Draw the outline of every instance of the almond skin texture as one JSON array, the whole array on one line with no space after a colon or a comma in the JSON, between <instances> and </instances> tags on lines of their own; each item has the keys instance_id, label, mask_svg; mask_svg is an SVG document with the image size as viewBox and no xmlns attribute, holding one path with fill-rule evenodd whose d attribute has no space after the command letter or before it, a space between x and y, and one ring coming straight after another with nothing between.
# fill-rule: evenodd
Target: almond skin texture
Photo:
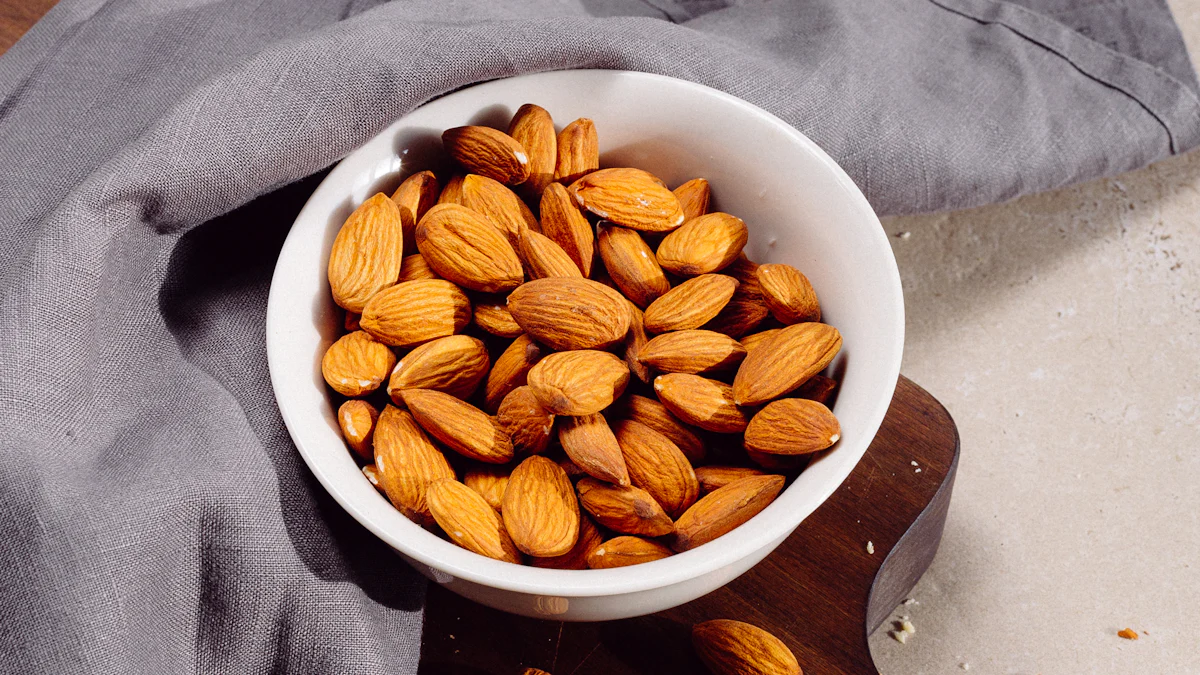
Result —
<instances>
[{"instance_id":1,"label":"almond skin texture","mask_svg":"<svg viewBox=\"0 0 1200 675\"><path fill-rule=\"evenodd\" d=\"M679 201L683 210L686 222L708 213L710 197L710 187L708 181L702 178L696 178L685 183L676 188L673 192Z\"/></svg>"},{"instance_id":2,"label":"almond skin texture","mask_svg":"<svg viewBox=\"0 0 1200 675\"><path fill-rule=\"evenodd\" d=\"M407 347L433 339L454 334L463 329L471 319L470 302L465 294L451 282L441 279L404 282L388 288L372 297L364 309L360 322L363 329L380 342L392 346Z\"/></svg>"},{"instance_id":3,"label":"almond skin texture","mask_svg":"<svg viewBox=\"0 0 1200 675\"><path fill-rule=\"evenodd\" d=\"M539 196L547 185L554 180L555 167L557 160L557 142L552 117L545 109L533 104L524 104L515 113L508 129L508 134L524 148L528 158L529 176L521 187L528 196L535 198Z\"/></svg>"},{"instance_id":4,"label":"almond skin texture","mask_svg":"<svg viewBox=\"0 0 1200 675\"><path fill-rule=\"evenodd\" d=\"M629 379L629 370L621 360L607 352L592 350L577 350L551 354L542 359L529 371L527 379L530 387L542 405L555 414L577 416L597 413L610 405L624 391Z\"/></svg>"},{"instance_id":5,"label":"almond skin texture","mask_svg":"<svg viewBox=\"0 0 1200 675\"><path fill-rule=\"evenodd\" d=\"M497 423L509 435L515 452L521 456L544 453L554 434L555 415L544 408L528 386L520 386L509 393L498 406Z\"/></svg>"},{"instance_id":6,"label":"almond skin texture","mask_svg":"<svg viewBox=\"0 0 1200 675\"><path fill-rule=\"evenodd\" d=\"M557 137L557 158L554 176L555 180L564 183L571 183L585 175L599 169L598 135L593 120L586 118L580 118L567 125Z\"/></svg>"},{"instance_id":7,"label":"almond skin texture","mask_svg":"<svg viewBox=\"0 0 1200 675\"><path fill-rule=\"evenodd\" d=\"M631 394L622 400L619 408L613 412L616 416L637 421L664 435L678 447L693 465L701 463L705 460L707 452L704 442L690 430L661 403L651 398Z\"/></svg>"},{"instance_id":8,"label":"almond skin texture","mask_svg":"<svg viewBox=\"0 0 1200 675\"><path fill-rule=\"evenodd\" d=\"M730 483L699 499L677 520L672 546L677 552L690 550L709 542L731 531L749 520L760 512L774 500L784 486L784 477L775 475L765 475L745 478Z\"/></svg>"},{"instance_id":9,"label":"almond skin texture","mask_svg":"<svg viewBox=\"0 0 1200 675\"><path fill-rule=\"evenodd\" d=\"M433 520L426 501L426 492L429 485L438 480L455 478L455 474L443 453L431 443L410 413L388 404L379 415L374 434L374 458L378 480L390 502L407 517L422 525L433 525Z\"/></svg>"},{"instance_id":10,"label":"almond skin texture","mask_svg":"<svg viewBox=\"0 0 1200 675\"><path fill-rule=\"evenodd\" d=\"M421 171L406 178L391 196L392 201L398 206L403 230L403 250L409 252L416 251L415 236L415 227L425 213L436 204L439 194L439 185L436 177L432 171Z\"/></svg>"},{"instance_id":11,"label":"almond skin texture","mask_svg":"<svg viewBox=\"0 0 1200 675\"><path fill-rule=\"evenodd\" d=\"M541 227L544 234L558 244L576 264L583 276L590 277L595 245L593 228L579 209L565 187L557 183L550 183L542 193L540 204Z\"/></svg>"},{"instance_id":12,"label":"almond skin texture","mask_svg":"<svg viewBox=\"0 0 1200 675\"><path fill-rule=\"evenodd\" d=\"M664 232L673 230L684 223L684 214L677 198L653 175L639 169L627 168L613 168L594 171L573 182L568 189L579 205L586 210L617 225L645 232Z\"/></svg>"},{"instance_id":13,"label":"almond skin texture","mask_svg":"<svg viewBox=\"0 0 1200 675\"><path fill-rule=\"evenodd\" d=\"M386 497L386 495L380 482L378 471L373 463L362 466L361 470L363 475L374 488Z\"/></svg>"},{"instance_id":14,"label":"almond skin texture","mask_svg":"<svg viewBox=\"0 0 1200 675\"><path fill-rule=\"evenodd\" d=\"M740 405L754 405L768 401L792 391L826 367L841 348L842 338L836 328L822 323L801 323L786 327L776 335L757 346L753 353L748 355L739 368L733 384L734 399Z\"/></svg>"},{"instance_id":15,"label":"almond skin texture","mask_svg":"<svg viewBox=\"0 0 1200 675\"><path fill-rule=\"evenodd\" d=\"M462 205L462 191L465 175L461 174L456 174L449 179L443 187L438 197L437 204L455 204Z\"/></svg>"},{"instance_id":16,"label":"almond skin texture","mask_svg":"<svg viewBox=\"0 0 1200 675\"><path fill-rule=\"evenodd\" d=\"M756 328L766 319L769 313L767 308L760 297L745 295L735 292L731 299L712 320L703 325L704 329L725 334L736 339L740 338Z\"/></svg>"},{"instance_id":17,"label":"almond skin texture","mask_svg":"<svg viewBox=\"0 0 1200 675\"><path fill-rule=\"evenodd\" d=\"M510 461L515 456L510 438L490 416L472 405L443 392L425 389L407 389L400 392L401 398L422 428L452 450L468 458L487 463L500 464Z\"/></svg>"},{"instance_id":18,"label":"almond skin texture","mask_svg":"<svg viewBox=\"0 0 1200 675\"><path fill-rule=\"evenodd\" d=\"M794 655L782 641L764 630L743 622L721 619L694 625L692 633L693 645L698 656L714 675L802 675L801 669Z\"/></svg>"},{"instance_id":19,"label":"almond skin texture","mask_svg":"<svg viewBox=\"0 0 1200 675\"><path fill-rule=\"evenodd\" d=\"M753 349L764 342L768 339L778 334L782 329L776 328L745 335L739 340L747 354Z\"/></svg>"},{"instance_id":20,"label":"almond skin texture","mask_svg":"<svg viewBox=\"0 0 1200 675\"><path fill-rule=\"evenodd\" d=\"M650 368L640 360L642 351L649 340L645 331L642 311L635 305L629 303L632 318L629 331L625 338L624 351L624 359L632 374L643 382L648 384L652 380Z\"/></svg>"},{"instance_id":21,"label":"almond skin texture","mask_svg":"<svg viewBox=\"0 0 1200 675\"><path fill-rule=\"evenodd\" d=\"M340 429L347 444L359 457L368 462L372 461L374 456L372 438L378 414L376 408L366 401L355 399L345 401L339 408L337 415Z\"/></svg>"},{"instance_id":22,"label":"almond skin texture","mask_svg":"<svg viewBox=\"0 0 1200 675\"><path fill-rule=\"evenodd\" d=\"M691 465L681 451L666 437L650 428L635 421L623 420L616 424L615 433L626 462L632 484L649 492L671 517L678 517L695 502L699 494L699 484Z\"/></svg>"},{"instance_id":23,"label":"almond skin texture","mask_svg":"<svg viewBox=\"0 0 1200 675\"><path fill-rule=\"evenodd\" d=\"M768 404L753 417L746 429L744 441L746 449L756 452L781 455L801 455L823 450L833 445L840 437L840 426L832 412L822 404L814 401L794 398L777 400Z\"/></svg>"},{"instance_id":24,"label":"almond skin texture","mask_svg":"<svg viewBox=\"0 0 1200 675\"><path fill-rule=\"evenodd\" d=\"M592 551L587 560L590 569L605 569L621 567L650 562L668 557L672 554L671 550L657 542L633 536L620 536L607 541Z\"/></svg>"},{"instance_id":25,"label":"almond skin texture","mask_svg":"<svg viewBox=\"0 0 1200 675\"><path fill-rule=\"evenodd\" d=\"M488 377L485 392L485 409L495 412L504 398L512 391L526 384L528 371L550 351L525 335L520 335L509 345L497 360Z\"/></svg>"},{"instance_id":26,"label":"almond skin texture","mask_svg":"<svg viewBox=\"0 0 1200 675\"><path fill-rule=\"evenodd\" d=\"M654 388L664 406L673 414L686 423L711 431L721 433L739 433L744 431L750 419L750 413L734 403L732 387L722 382L691 374L674 373L658 376L654 382Z\"/></svg>"},{"instance_id":27,"label":"almond skin texture","mask_svg":"<svg viewBox=\"0 0 1200 675\"><path fill-rule=\"evenodd\" d=\"M556 278L570 277L582 279L582 274L576 264L558 244L541 233L527 230L523 232L519 244L520 256L531 279Z\"/></svg>"},{"instance_id":28,"label":"almond skin texture","mask_svg":"<svg viewBox=\"0 0 1200 675\"><path fill-rule=\"evenodd\" d=\"M621 448L612 430L603 416L598 413L565 418L559 426L558 437L563 449L576 465L588 474L600 480L621 485L630 485L630 480Z\"/></svg>"},{"instance_id":29,"label":"almond skin texture","mask_svg":"<svg viewBox=\"0 0 1200 675\"><path fill-rule=\"evenodd\" d=\"M367 395L379 387L396 362L395 356L389 348L364 331L355 331L341 337L328 348L322 359L322 374L329 386L342 395L356 397Z\"/></svg>"},{"instance_id":30,"label":"almond skin texture","mask_svg":"<svg viewBox=\"0 0 1200 675\"><path fill-rule=\"evenodd\" d=\"M576 543L568 553L559 556L544 558L531 557L529 562L531 566L543 568L558 569L588 569L587 562L587 556L597 547L603 543L603 536L590 518L581 514L579 534Z\"/></svg>"},{"instance_id":31,"label":"almond skin texture","mask_svg":"<svg viewBox=\"0 0 1200 675\"><path fill-rule=\"evenodd\" d=\"M765 475L762 470L749 467L723 466L711 465L696 468L695 473L700 484L702 494L707 494L737 480L748 477Z\"/></svg>"},{"instance_id":32,"label":"almond skin texture","mask_svg":"<svg viewBox=\"0 0 1200 675\"><path fill-rule=\"evenodd\" d=\"M402 260L398 282L410 281L424 279L436 279L440 278L420 253L416 253L411 255L405 256ZM415 240L412 248L415 250Z\"/></svg>"},{"instance_id":33,"label":"almond skin texture","mask_svg":"<svg viewBox=\"0 0 1200 675\"><path fill-rule=\"evenodd\" d=\"M773 316L782 323L789 325L802 322L819 322L821 318L820 306L815 292L807 278L798 270L788 265L780 264L765 264L758 267L756 274L761 290L764 302Z\"/></svg>"},{"instance_id":34,"label":"almond skin texture","mask_svg":"<svg viewBox=\"0 0 1200 675\"><path fill-rule=\"evenodd\" d=\"M520 261L515 251L502 234L483 216L463 206L446 204L433 207L419 223L416 230L417 246L428 263L439 276L469 289L486 292L498 292L513 289L520 285L524 277Z\"/></svg>"},{"instance_id":35,"label":"almond skin texture","mask_svg":"<svg viewBox=\"0 0 1200 675\"><path fill-rule=\"evenodd\" d=\"M794 397L815 401L830 408L838 384L836 380L822 375L814 375L793 392Z\"/></svg>"},{"instance_id":36,"label":"almond skin texture","mask_svg":"<svg viewBox=\"0 0 1200 675\"><path fill-rule=\"evenodd\" d=\"M738 285L737 281L731 277L717 274L705 274L688 280L672 289L652 303L644 313L645 330L652 333L699 328L719 314L722 309L731 299Z\"/></svg>"},{"instance_id":37,"label":"almond skin texture","mask_svg":"<svg viewBox=\"0 0 1200 675\"><path fill-rule=\"evenodd\" d=\"M664 333L650 340L640 352L640 359L643 364L664 372L704 373L731 369L740 363L746 354L745 348L737 341L723 334L711 331L694 329Z\"/></svg>"},{"instance_id":38,"label":"almond skin texture","mask_svg":"<svg viewBox=\"0 0 1200 675\"><path fill-rule=\"evenodd\" d=\"M637 231L602 221L598 226L598 248L606 269L622 293L638 306L644 308L671 289L670 285L652 250Z\"/></svg>"},{"instance_id":39,"label":"almond skin texture","mask_svg":"<svg viewBox=\"0 0 1200 675\"><path fill-rule=\"evenodd\" d=\"M399 405L401 391L407 389L431 389L441 391L462 399L470 397L488 372L490 362L485 345L478 339L464 335L455 335L433 340L415 348L396 363L388 383L388 395Z\"/></svg>"},{"instance_id":40,"label":"almond skin texture","mask_svg":"<svg viewBox=\"0 0 1200 675\"><path fill-rule=\"evenodd\" d=\"M730 265L740 254L748 239L748 231L743 220L727 214L718 212L701 216L691 220L665 237L657 249L656 256L659 263L663 268L682 276L694 276L718 271Z\"/></svg>"},{"instance_id":41,"label":"almond skin texture","mask_svg":"<svg viewBox=\"0 0 1200 675\"><path fill-rule=\"evenodd\" d=\"M467 126L448 129L442 133L443 146L451 156L471 173L482 175L508 185L516 185L525 181L530 175L529 158L521 144L507 134L488 127L478 126Z\"/></svg>"},{"instance_id":42,"label":"almond skin texture","mask_svg":"<svg viewBox=\"0 0 1200 675\"><path fill-rule=\"evenodd\" d=\"M349 311L361 313L368 300L379 291L397 282L403 252L403 233L400 212L395 203L383 193L377 193L362 204L350 215L339 231L331 248L328 269L328 278L335 303Z\"/></svg>"},{"instance_id":43,"label":"almond skin texture","mask_svg":"<svg viewBox=\"0 0 1200 675\"><path fill-rule=\"evenodd\" d=\"M461 204L466 207L486 217L505 237L514 251L518 245L523 232L530 229L540 230L540 225L526 204L511 190L499 182L484 176L469 174L463 180Z\"/></svg>"},{"instance_id":44,"label":"almond skin texture","mask_svg":"<svg viewBox=\"0 0 1200 675\"><path fill-rule=\"evenodd\" d=\"M595 281L575 278L551 278L531 281L523 284L509 295L508 309L516 321L530 337L556 350L568 350L606 348L622 341L628 331L631 318L628 301L617 292Z\"/></svg>"},{"instance_id":45,"label":"almond skin texture","mask_svg":"<svg viewBox=\"0 0 1200 675\"><path fill-rule=\"evenodd\" d=\"M539 557L552 557L566 554L574 547L579 533L580 513L573 486L564 471L552 460L536 455L526 459L513 470L505 493L502 511L505 526L519 549L526 554Z\"/></svg>"},{"instance_id":46,"label":"almond skin texture","mask_svg":"<svg viewBox=\"0 0 1200 675\"><path fill-rule=\"evenodd\" d=\"M490 507L497 511L501 510L503 497L508 482L510 471L509 467L501 467L486 465L468 470L464 475L463 482L466 486L478 493Z\"/></svg>"},{"instance_id":47,"label":"almond skin texture","mask_svg":"<svg viewBox=\"0 0 1200 675\"><path fill-rule=\"evenodd\" d=\"M612 485L589 477L580 480L577 486L581 506L603 526L615 532L653 537L664 536L673 532L673 522L660 505L647 491L637 487Z\"/></svg>"},{"instance_id":48,"label":"almond skin texture","mask_svg":"<svg viewBox=\"0 0 1200 675\"><path fill-rule=\"evenodd\" d=\"M430 485L427 492L427 500L433 518L452 542L474 553L498 560L518 564L522 563L521 556L506 531L500 515L475 491L463 484L453 480L441 480Z\"/></svg>"},{"instance_id":49,"label":"almond skin texture","mask_svg":"<svg viewBox=\"0 0 1200 675\"><path fill-rule=\"evenodd\" d=\"M505 338L515 338L523 334L522 330L513 318L507 307L507 299L503 297L488 296L475 302L473 315L474 323L483 330L493 335Z\"/></svg>"}]
</instances>

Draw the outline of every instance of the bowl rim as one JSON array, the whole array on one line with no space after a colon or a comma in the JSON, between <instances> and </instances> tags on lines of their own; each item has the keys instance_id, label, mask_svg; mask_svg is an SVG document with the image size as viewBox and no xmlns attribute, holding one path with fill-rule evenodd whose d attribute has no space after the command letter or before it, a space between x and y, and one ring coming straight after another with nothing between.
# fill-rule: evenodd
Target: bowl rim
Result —
<instances>
[{"instance_id":1,"label":"bowl rim","mask_svg":"<svg viewBox=\"0 0 1200 675\"><path fill-rule=\"evenodd\" d=\"M365 528L405 556L445 574L498 590L569 598L620 595L670 586L709 575L789 535L841 485L870 445L888 409L899 376L904 340L904 303L898 268L886 233L864 195L843 169L811 139L773 114L736 96L688 80L637 71L590 69L573 69L524 74L475 84L429 101L400 117L345 156L321 182L298 215L280 251L269 292L265 329L269 372L278 408L291 438L304 461L326 491ZM891 348L878 399L865 417L870 420L864 442L848 467L826 483L814 506L798 519L787 510L791 501L812 499L813 493L790 495L795 485L789 485L768 507L747 522L711 543L664 559L627 568L599 570L563 570L514 565L478 555L437 537L403 518L399 532L378 521L322 467L321 448L315 448L297 431L295 413L279 374L291 364L282 364L277 341L287 320L276 292L291 250L306 245L296 234L295 226L316 210L350 159L381 137L392 137L414 111L467 93L547 78L602 78L615 77L643 80L650 86L678 88L712 98L744 114L760 118L823 164L853 207L878 225L873 236L862 245L880 249L888 263L887 275L892 297L880 299L896 308L894 323L887 328L895 339L887 341ZM428 537L409 536L411 530Z\"/></svg>"}]
</instances>

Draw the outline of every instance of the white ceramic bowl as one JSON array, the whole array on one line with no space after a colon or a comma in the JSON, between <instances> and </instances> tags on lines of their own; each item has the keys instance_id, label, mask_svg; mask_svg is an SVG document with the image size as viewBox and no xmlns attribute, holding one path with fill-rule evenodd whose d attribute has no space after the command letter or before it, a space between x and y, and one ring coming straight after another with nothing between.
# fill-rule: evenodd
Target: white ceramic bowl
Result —
<instances>
[{"instance_id":1,"label":"white ceramic bowl","mask_svg":"<svg viewBox=\"0 0 1200 675\"><path fill-rule=\"evenodd\" d=\"M303 458L324 487L353 516L430 579L485 605L518 614L576 621L608 620L647 614L685 603L727 584L766 556L838 487L862 456L886 413L898 376L903 344L903 298L896 264L884 231L867 201L842 169L808 138L766 111L722 92L686 81L636 72L580 70L527 75L473 86L428 103L399 120L344 159L317 188L295 222L276 264L267 313L267 347L271 377L281 414ZM326 274L328 251L339 227L355 206L380 189L390 193L404 176L426 168L440 150L440 132L449 127L479 123L505 128L512 113L524 102L538 102L561 125L579 117L592 117L598 129L603 166L634 166L649 170L672 186L698 176L710 180L715 208L743 217L751 233L746 252L756 262L788 262L806 273L820 297L824 320L842 331L843 350L831 367L842 383L834 410L842 425L842 440L818 458L770 506L743 526L711 543L661 561L613 570L550 570L517 566L473 554L418 527L400 514L364 479L342 440L320 369L321 355L340 333L340 313L331 300Z\"/></svg>"}]
</instances>

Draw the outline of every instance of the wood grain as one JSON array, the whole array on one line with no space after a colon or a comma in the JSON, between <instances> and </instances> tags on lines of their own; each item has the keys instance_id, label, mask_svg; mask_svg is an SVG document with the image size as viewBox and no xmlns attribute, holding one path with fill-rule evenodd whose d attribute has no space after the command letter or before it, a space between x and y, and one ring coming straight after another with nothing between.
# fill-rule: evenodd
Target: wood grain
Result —
<instances>
[{"instance_id":1,"label":"wood grain","mask_svg":"<svg viewBox=\"0 0 1200 675\"><path fill-rule=\"evenodd\" d=\"M18 39L56 4L58 0L0 0L0 53L6 52Z\"/></svg>"}]
</instances>

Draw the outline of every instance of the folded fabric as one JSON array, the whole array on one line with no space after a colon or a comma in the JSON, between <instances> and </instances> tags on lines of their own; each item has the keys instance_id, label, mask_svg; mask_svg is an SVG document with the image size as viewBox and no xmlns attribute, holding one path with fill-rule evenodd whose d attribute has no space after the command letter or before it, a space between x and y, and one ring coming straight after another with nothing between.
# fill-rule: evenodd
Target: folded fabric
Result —
<instances>
[{"instance_id":1,"label":"folded fabric","mask_svg":"<svg viewBox=\"0 0 1200 675\"><path fill-rule=\"evenodd\" d=\"M764 107L808 134L846 168L881 214L973 206L1140 166L1200 143L1197 83L1181 38L1162 0L1090 3L1079 0L806 0L766 2L594 0L422 0L382 4L369 0L65 0L0 60L0 521L0 659L11 672L414 672L419 648L424 582L332 502L306 470L283 427L268 383L263 332L268 281L283 236L323 169L421 102L471 83L527 72L568 68L621 68L666 74L716 87Z\"/></svg>"}]
</instances>

